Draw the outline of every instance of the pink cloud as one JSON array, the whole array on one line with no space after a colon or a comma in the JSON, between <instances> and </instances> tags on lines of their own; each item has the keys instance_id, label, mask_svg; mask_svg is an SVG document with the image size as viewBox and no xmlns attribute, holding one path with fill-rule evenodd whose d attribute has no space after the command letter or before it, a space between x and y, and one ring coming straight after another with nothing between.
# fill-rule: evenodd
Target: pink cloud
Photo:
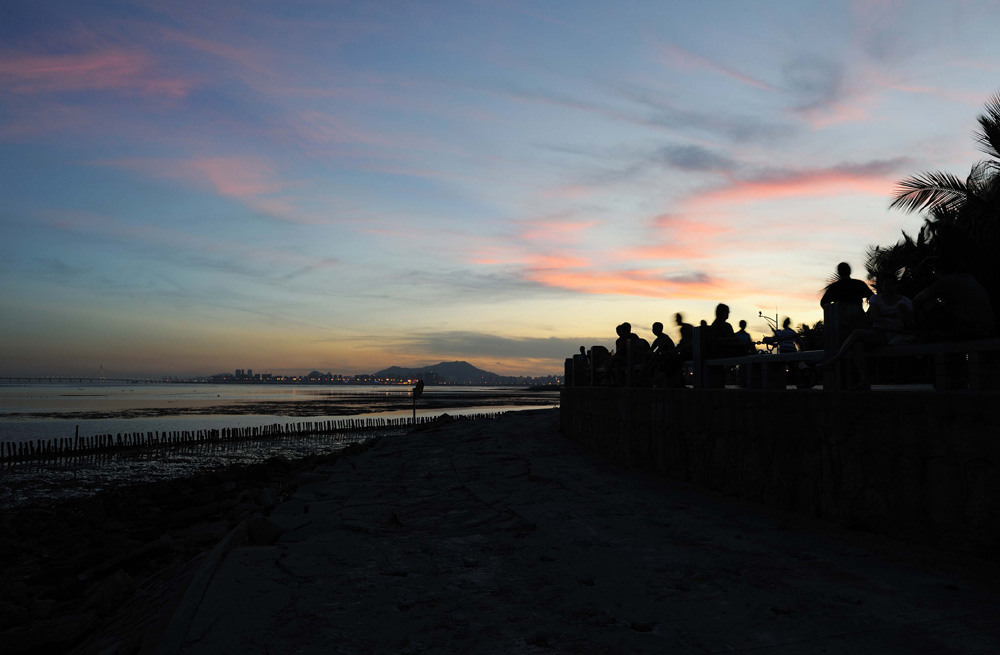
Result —
<instances>
[{"instance_id":1,"label":"pink cloud","mask_svg":"<svg viewBox=\"0 0 1000 655\"><path fill-rule=\"evenodd\" d=\"M704 243L689 244L679 243L658 244L637 246L619 250L614 253L615 261L630 262L660 260L680 260L703 259L709 256L710 248Z\"/></svg>"},{"instance_id":2,"label":"pink cloud","mask_svg":"<svg viewBox=\"0 0 1000 655\"><path fill-rule=\"evenodd\" d=\"M713 237L732 231L730 227L692 219L673 214L662 214L654 218L654 223L657 227L668 231L676 239Z\"/></svg>"},{"instance_id":3,"label":"pink cloud","mask_svg":"<svg viewBox=\"0 0 1000 655\"><path fill-rule=\"evenodd\" d=\"M666 298L704 299L713 295L709 292L720 290L720 283L706 276L689 278L665 275L657 271L639 270L617 271L590 271L535 268L527 271L526 275L528 279L545 286L598 295L619 295Z\"/></svg>"},{"instance_id":4,"label":"pink cloud","mask_svg":"<svg viewBox=\"0 0 1000 655\"><path fill-rule=\"evenodd\" d=\"M200 186L209 186L220 195L244 199L277 192L286 187L287 183L273 179L274 175L272 167L261 159L253 157L202 157L183 160L149 159L125 159L97 161L92 163L130 169L136 169L158 177L182 180Z\"/></svg>"},{"instance_id":5,"label":"pink cloud","mask_svg":"<svg viewBox=\"0 0 1000 655\"><path fill-rule=\"evenodd\" d=\"M15 53L0 54L0 83L13 93L30 94L103 90L180 98L186 96L195 84L190 80L158 76L154 71L154 63L151 57L140 51L115 48L109 48L86 53L37 55Z\"/></svg>"},{"instance_id":6,"label":"pink cloud","mask_svg":"<svg viewBox=\"0 0 1000 655\"><path fill-rule=\"evenodd\" d=\"M686 217L676 214L662 214L653 218L653 223L660 234L656 234L651 243L617 250L611 256L615 261L624 262L705 259L718 247L718 237L736 232L732 227Z\"/></svg>"},{"instance_id":7,"label":"pink cloud","mask_svg":"<svg viewBox=\"0 0 1000 655\"><path fill-rule=\"evenodd\" d=\"M843 102L832 102L826 105L799 110L801 115L813 129L820 129L833 125L850 122L864 122L868 117L868 113L858 104L850 104Z\"/></svg>"},{"instance_id":8,"label":"pink cloud","mask_svg":"<svg viewBox=\"0 0 1000 655\"><path fill-rule=\"evenodd\" d=\"M888 197L896 183L893 162L878 162L869 165L801 171L796 171L734 182L724 187L700 193L689 200L689 205L700 207L749 203L791 198L835 196L850 193Z\"/></svg>"},{"instance_id":9,"label":"pink cloud","mask_svg":"<svg viewBox=\"0 0 1000 655\"><path fill-rule=\"evenodd\" d=\"M595 225L597 221L566 221L534 220L523 222L521 230L518 235L521 240L528 241L540 241L550 244L578 243L583 237L585 232Z\"/></svg>"},{"instance_id":10,"label":"pink cloud","mask_svg":"<svg viewBox=\"0 0 1000 655\"><path fill-rule=\"evenodd\" d=\"M976 106L980 106L984 99L981 93L965 92L959 90L949 89L919 85L911 85L899 83L885 85L890 89L906 93L929 95L947 101Z\"/></svg>"},{"instance_id":11,"label":"pink cloud","mask_svg":"<svg viewBox=\"0 0 1000 655\"><path fill-rule=\"evenodd\" d=\"M581 268L586 267L590 264L589 260L581 257L569 255L538 255L532 259L531 267L536 270L551 269Z\"/></svg>"},{"instance_id":12,"label":"pink cloud","mask_svg":"<svg viewBox=\"0 0 1000 655\"><path fill-rule=\"evenodd\" d=\"M189 160L183 163L182 168L175 170L173 176L196 180L203 178L213 186L220 195L241 198L249 198L281 191L287 184L274 180L274 173L270 166L261 160L254 158L224 157L209 157Z\"/></svg>"}]
</instances>

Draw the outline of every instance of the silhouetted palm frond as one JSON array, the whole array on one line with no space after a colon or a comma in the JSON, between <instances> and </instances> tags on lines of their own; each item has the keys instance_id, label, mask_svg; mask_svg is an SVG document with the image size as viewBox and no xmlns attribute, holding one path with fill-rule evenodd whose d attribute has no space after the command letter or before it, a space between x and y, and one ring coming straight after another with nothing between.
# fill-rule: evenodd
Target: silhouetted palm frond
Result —
<instances>
[{"instance_id":1,"label":"silhouetted palm frond","mask_svg":"<svg viewBox=\"0 0 1000 655\"><path fill-rule=\"evenodd\" d=\"M889 208L898 208L909 212L942 208L950 210L958 210L965 204L968 191L967 185L955 175L941 172L927 172L904 179L898 183L896 192Z\"/></svg>"},{"instance_id":2,"label":"silhouetted palm frond","mask_svg":"<svg viewBox=\"0 0 1000 655\"><path fill-rule=\"evenodd\" d=\"M1000 159L1000 93L989 98L985 106L985 113L977 117L981 128L974 135L981 151L995 159Z\"/></svg>"}]
</instances>

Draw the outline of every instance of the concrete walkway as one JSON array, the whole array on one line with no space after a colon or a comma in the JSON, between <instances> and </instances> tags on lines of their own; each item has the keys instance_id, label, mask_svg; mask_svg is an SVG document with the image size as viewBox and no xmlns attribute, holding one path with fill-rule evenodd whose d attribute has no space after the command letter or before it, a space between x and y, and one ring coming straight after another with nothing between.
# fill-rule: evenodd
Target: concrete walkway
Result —
<instances>
[{"instance_id":1,"label":"concrete walkway","mask_svg":"<svg viewBox=\"0 0 1000 655\"><path fill-rule=\"evenodd\" d=\"M271 518L287 530L274 546L241 546L230 551L216 571L184 636L183 655L330 653L627 653L756 652L770 655L800 653L1000 653L1000 579L992 566L774 511L677 482L609 466L582 451L556 432L557 409L512 413L496 421L465 422L383 440L365 454L340 461L277 508Z\"/></svg>"}]
</instances>

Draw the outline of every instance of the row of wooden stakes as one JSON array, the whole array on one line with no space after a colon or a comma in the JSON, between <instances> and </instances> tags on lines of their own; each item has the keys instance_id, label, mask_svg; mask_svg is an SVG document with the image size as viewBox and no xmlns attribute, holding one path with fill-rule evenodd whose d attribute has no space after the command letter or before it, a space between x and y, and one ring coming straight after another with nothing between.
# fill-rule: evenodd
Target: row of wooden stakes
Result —
<instances>
[{"instance_id":1,"label":"row of wooden stakes","mask_svg":"<svg viewBox=\"0 0 1000 655\"><path fill-rule=\"evenodd\" d=\"M70 456L161 446L197 444L246 440L297 437L356 430L371 430L400 428L426 424L436 421L438 417L423 416L415 418L382 418L378 417L299 422L240 428L227 428L190 431L155 431L98 435L87 437L78 436L50 439L40 439L23 442L0 442L0 462L8 463L35 460L59 459ZM471 420L495 418L503 412L464 415L459 418Z\"/></svg>"}]
</instances>

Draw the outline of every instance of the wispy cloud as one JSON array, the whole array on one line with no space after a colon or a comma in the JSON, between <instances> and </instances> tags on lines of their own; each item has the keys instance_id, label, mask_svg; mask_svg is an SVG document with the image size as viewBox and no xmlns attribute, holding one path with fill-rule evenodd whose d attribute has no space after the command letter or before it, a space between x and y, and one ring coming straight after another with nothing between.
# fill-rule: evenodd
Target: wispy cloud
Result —
<instances>
[{"instance_id":1,"label":"wispy cloud","mask_svg":"<svg viewBox=\"0 0 1000 655\"><path fill-rule=\"evenodd\" d=\"M769 84L737 70L675 45L667 43L663 43L658 46L660 54L660 61L669 68L682 70L709 71L726 77L752 87L769 92L776 92L775 87Z\"/></svg>"},{"instance_id":2,"label":"wispy cloud","mask_svg":"<svg viewBox=\"0 0 1000 655\"><path fill-rule=\"evenodd\" d=\"M133 223L90 212L50 210L38 213L38 219L50 228L101 239L110 239L141 248L144 253L151 248L189 258L194 252L201 255L196 262L199 267L209 267L258 278L282 279L329 268L337 263L331 258L312 259L301 252L255 246L248 246L235 239L215 240L162 225Z\"/></svg>"},{"instance_id":3,"label":"wispy cloud","mask_svg":"<svg viewBox=\"0 0 1000 655\"><path fill-rule=\"evenodd\" d=\"M538 219L529 219L520 221L518 236L520 240L531 242L539 242L550 245L579 243L584 237L586 232L597 224L596 221L558 220Z\"/></svg>"},{"instance_id":4,"label":"wispy cloud","mask_svg":"<svg viewBox=\"0 0 1000 655\"><path fill-rule=\"evenodd\" d=\"M0 54L0 84L12 93L25 94L57 93L91 91L106 91L178 98L188 95L196 83L192 80L169 76L158 73L152 56L140 50L117 47L108 47L87 52L40 54L8 51Z\"/></svg>"},{"instance_id":5,"label":"wispy cloud","mask_svg":"<svg viewBox=\"0 0 1000 655\"><path fill-rule=\"evenodd\" d=\"M296 223L309 224L322 224L330 221L300 209L292 197L275 195L297 186L297 182L283 179L269 162L258 156L224 156L200 157L185 159L124 159L95 161L90 163L97 165L106 165L129 170L137 170L155 177L178 180L196 187L211 190L221 196L234 199L265 216Z\"/></svg>"}]
</instances>

